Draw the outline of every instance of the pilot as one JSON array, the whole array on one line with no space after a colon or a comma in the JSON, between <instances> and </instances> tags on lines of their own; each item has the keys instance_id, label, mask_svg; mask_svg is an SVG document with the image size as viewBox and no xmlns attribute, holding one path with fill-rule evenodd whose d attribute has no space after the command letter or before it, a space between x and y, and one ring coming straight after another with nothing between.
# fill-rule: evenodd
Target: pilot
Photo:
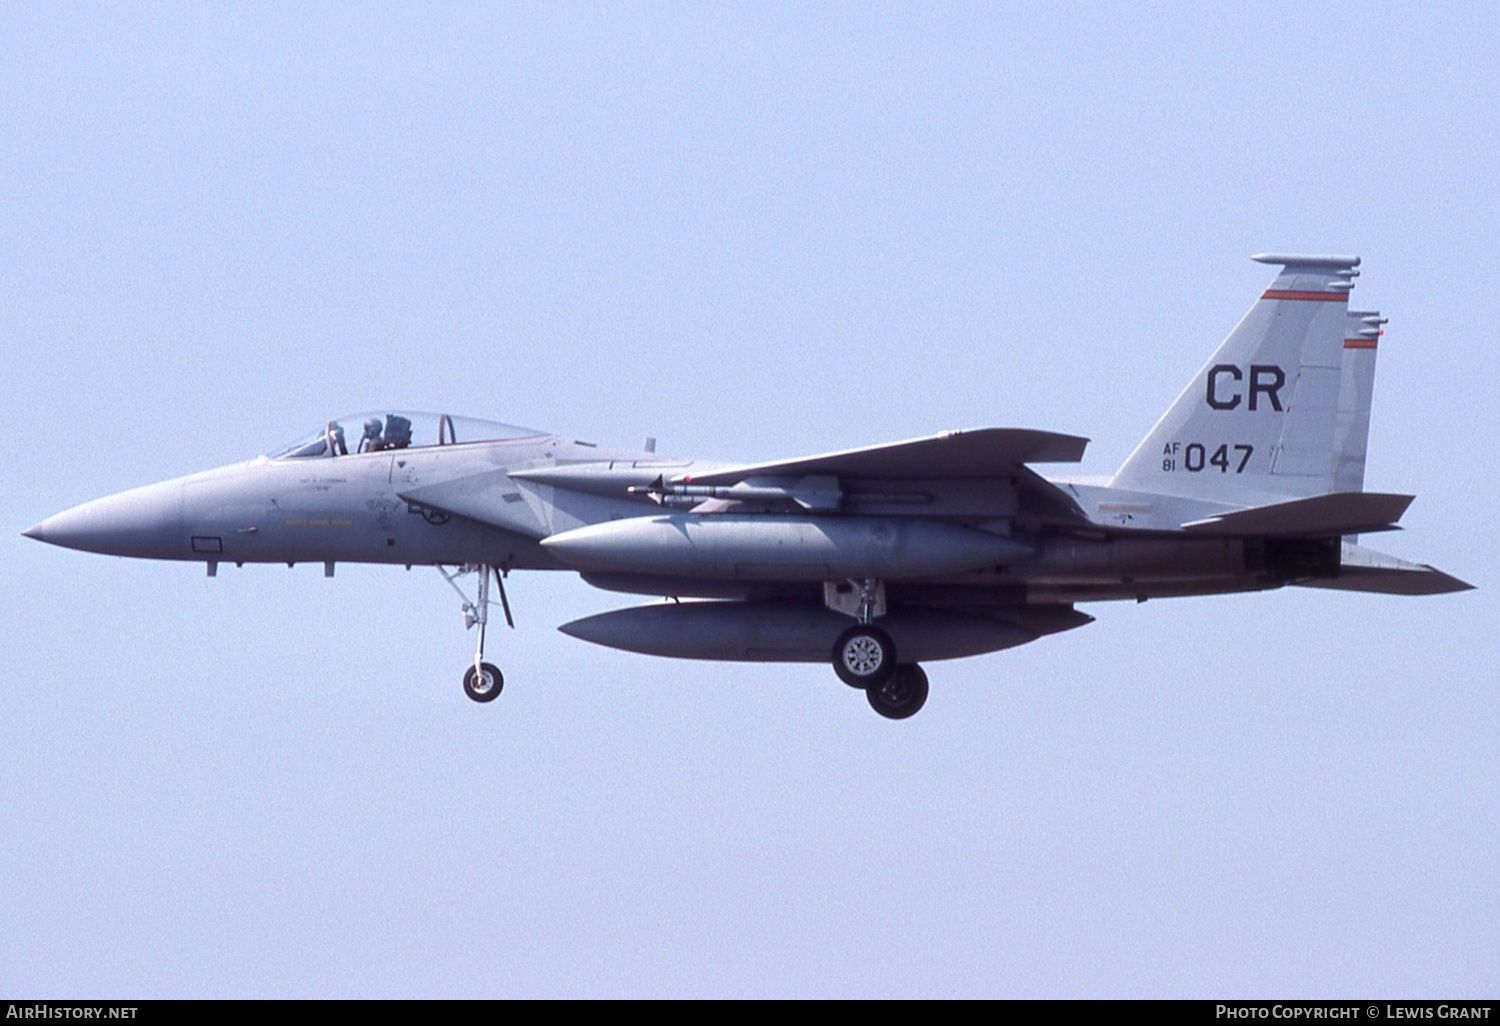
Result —
<instances>
[{"instance_id":1,"label":"pilot","mask_svg":"<svg viewBox=\"0 0 1500 1026\"><path fill-rule=\"evenodd\" d=\"M358 447L358 452L374 452L387 448L382 440L382 422L378 417L365 421L363 435Z\"/></svg>"},{"instance_id":2,"label":"pilot","mask_svg":"<svg viewBox=\"0 0 1500 1026\"><path fill-rule=\"evenodd\" d=\"M340 424L332 422L329 426L330 446L330 455L337 456L347 454L344 430Z\"/></svg>"}]
</instances>

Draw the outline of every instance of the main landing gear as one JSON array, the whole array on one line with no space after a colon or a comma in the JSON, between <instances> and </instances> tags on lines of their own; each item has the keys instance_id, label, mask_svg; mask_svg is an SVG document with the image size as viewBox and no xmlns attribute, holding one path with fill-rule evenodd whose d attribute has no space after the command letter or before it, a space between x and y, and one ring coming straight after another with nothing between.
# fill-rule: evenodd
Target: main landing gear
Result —
<instances>
[{"instance_id":1,"label":"main landing gear","mask_svg":"<svg viewBox=\"0 0 1500 1026\"><path fill-rule=\"evenodd\" d=\"M507 625L514 629L514 625L504 587L502 569L488 564L469 564L451 573L440 564L437 569L463 600L463 612L466 628L471 629L477 625L479 630L473 665L467 668L463 680L463 688L466 695L475 702L487 703L499 696L504 686L503 673L494 665L483 660L490 601L489 591L492 574L497 588ZM456 579L472 572L478 574L477 595L472 603Z\"/></svg>"},{"instance_id":2,"label":"main landing gear","mask_svg":"<svg viewBox=\"0 0 1500 1026\"><path fill-rule=\"evenodd\" d=\"M885 682L897 668L895 645L886 632L877 626L861 623L850 627L841 633L834 646L833 663L836 674L845 684L858 689L865 689Z\"/></svg>"},{"instance_id":3,"label":"main landing gear","mask_svg":"<svg viewBox=\"0 0 1500 1026\"><path fill-rule=\"evenodd\" d=\"M829 608L855 617L857 622L842 632L833 646L832 665L839 679L851 687L864 691L871 707L882 716L892 719L905 719L921 709L929 694L928 677L916 663L899 664L895 645L887 632L871 622L874 617L884 615L886 608L883 582L865 580L825 584L825 603Z\"/></svg>"},{"instance_id":4,"label":"main landing gear","mask_svg":"<svg viewBox=\"0 0 1500 1026\"><path fill-rule=\"evenodd\" d=\"M866 697L871 707L882 716L892 719L904 719L913 715L921 709L928 697L929 685L926 673L917 663L899 665L884 682L866 689Z\"/></svg>"}]
</instances>

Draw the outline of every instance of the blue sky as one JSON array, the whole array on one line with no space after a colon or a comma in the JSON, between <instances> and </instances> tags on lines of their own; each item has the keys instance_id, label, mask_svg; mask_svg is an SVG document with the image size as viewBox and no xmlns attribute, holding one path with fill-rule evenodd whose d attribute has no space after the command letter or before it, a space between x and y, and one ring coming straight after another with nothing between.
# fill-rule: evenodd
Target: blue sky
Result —
<instances>
[{"instance_id":1,"label":"blue sky","mask_svg":"<svg viewBox=\"0 0 1500 1026\"><path fill-rule=\"evenodd\" d=\"M0 993L43 996L982 995L1491 995L1500 976L1495 599L1497 201L1495 15L1476 5L1178 6L1174 5L8 5L0 9L0 340L12 453L0 570ZM1476 593L1418 600L1305 591L1087 608L1100 622L1017 650L931 667L933 698L915 720L886 723L824 669L657 661L580 644L552 628L625 602L562 574L512 577L517 630L497 637L506 694L480 708L457 685L472 643L437 573L372 567L203 569L84 556L21 539L24 527L84 499L269 451L339 413L385 405L461 413L707 458L768 459L979 425L1033 426L1092 437L1084 472L1112 472L1271 277L1246 257L1262 250L1360 253L1356 302L1385 312L1367 488L1419 496L1385 549L1474 581Z\"/></svg>"}]
</instances>

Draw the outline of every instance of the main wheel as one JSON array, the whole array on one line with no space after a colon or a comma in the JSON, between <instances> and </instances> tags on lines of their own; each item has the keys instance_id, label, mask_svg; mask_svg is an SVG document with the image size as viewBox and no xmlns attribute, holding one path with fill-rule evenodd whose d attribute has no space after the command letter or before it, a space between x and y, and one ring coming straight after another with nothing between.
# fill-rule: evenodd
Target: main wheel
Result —
<instances>
[{"instance_id":1,"label":"main wheel","mask_svg":"<svg viewBox=\"0 0 1500 1026\"><path fill-rule=\"evenodd\" d=\"M835 644L832 655L834 669L841 680L852 687L866 689L885 682L896 669L896 649L890 637L880 628L866 624L856 624L843 632Z\"/></svg>"},{"instance_id":2,"label":"main wheel","mask_svg":"<svg viewBox=\"0 0 1500 1026\"><path fill-rule=\"evenodd\" d=\"M928 677L920 666L914 663L898 666L893 674L884 682L867 689L866 694L870 706L879 714L889 719L903 719L912 716L922 708L929 694Z\"/></svg>"},{"instance_id":3,"label":"main wheel","mask_svg":"<svg viewBox=\"0 0 1500 1026\"><path fill-rule=\"evenodd\" d=\"M485 703L493 700L503 691L504 681L501 671L491 663L481 663L481 673L477 674L472 664L464 674L463 687L468 697L476 702Z\"/></svg>"}]
</instances>

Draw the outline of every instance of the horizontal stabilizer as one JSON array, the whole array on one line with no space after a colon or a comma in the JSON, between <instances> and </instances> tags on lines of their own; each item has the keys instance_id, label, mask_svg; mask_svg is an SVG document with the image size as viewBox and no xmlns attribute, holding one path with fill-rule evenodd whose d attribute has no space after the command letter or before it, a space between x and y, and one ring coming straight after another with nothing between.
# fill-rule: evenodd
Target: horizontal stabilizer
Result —
<instances>
[{"instance_id":1,"label":"horizontal stabilizer","mask_svg":"<svg viewBox=\"0 0 1500 1026\"><path fill-rule=\"evenodd\" d=\"M1340 590L1412 596L1442 594L1474 589L1472 585L1428 565L1412 563L1346 542L1342 547L1341 562L1338 577L1299 582L1300 586Z\"/></svg>"},{"instance_id":2,"label":"horizontal stabilizer","mask_svg":"<svg viewBox=\"0 0 1500 1026\"><path fill-rule=\"evenodd\" d=\"M1026 463L1075 463L1081 460L1088 440L1080 437L1027 429L988 428L950 431L923 438L782 461L743 465L672 479L672 483L706 485L732 484L755 477L825 475L853 479L951 479L1007 477Z\"/></svg>"},{"instance_id":3,"label":"horizontal stabilizer","mask_svg":"<svg viewBox=\"0 0 1500 1026\"><path fill-rule=\"evenodd\" d=\"M1328 494L1245 509L1183 524L1183 530L1197 534L1234 536L1327 537L1393 529L1415 497L1407 495L1376 493L1350 492Z\"/></svg>"}]
</instances>

